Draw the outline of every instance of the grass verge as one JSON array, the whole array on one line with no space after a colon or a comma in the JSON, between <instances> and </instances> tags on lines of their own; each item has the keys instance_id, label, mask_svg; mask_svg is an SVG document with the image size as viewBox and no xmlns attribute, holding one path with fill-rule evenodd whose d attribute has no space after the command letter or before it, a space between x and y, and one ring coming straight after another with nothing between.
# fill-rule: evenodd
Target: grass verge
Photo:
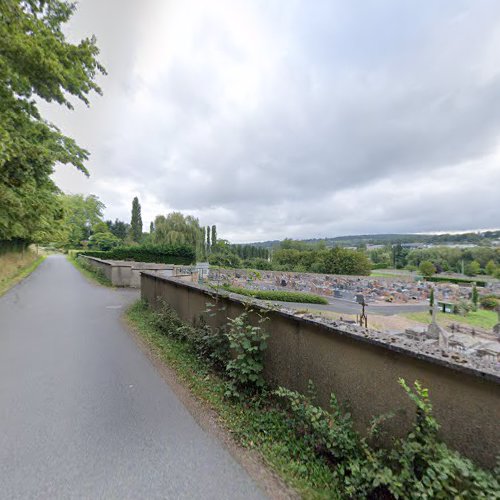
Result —
<instances>
[{"instance_id":1,"label":"grass verge","mask_svg":"<svg viewBox=\"0 0 500 500\"><path fill-rule=\"evenodd\" d=\"M6 254L0 255L0 296L7 292L10 288L32 273L41 263L46 258L43 255L39 256L27 250L24 254L12 252Z\"/></svg>"},{"instance_id":2,"label":"grass verge","mask_svg":"<svg viewBox=\"0 0 500 500\"><path fill-rule=\"evenodd\" d=\"M74 254L67 254L67 260L71 263L86 277L92 281L101 285L105 286L112 287L111 281L100 271L90 266L75 258Z\"/></svg>"},{"instance_id":3,"label":"grass verge","mask_svg":"<svg viewBox=\"0 0 500 500\"><path fill-rule=\"evenodd\" d=\"M186 343L174 338L168 337L159 332L155 326L154 315L143 302L139 301L130 307L126 314L128 322L160 359L175 371L180 381L187 386L194 395L216 412L223 427L230 431L236 442L245 447L258 450L263 461L281 476L283 480L304 498L318 499L323 498L335 498L336 485L327 464L315 455L313 451L297 438L295 432L287 424L281 411L263 397L259 402L235 402L224 397L226 385L224 380L208 368L206 364L191 351Z\"/></svg>"},{"instance_id":4,"label":"grass verge","mask_svg":"<svg viewBox=\"0 0 500 500\"><path fill-rule=\"evenodd\" d=\"M497 322L497 315L495 311L479 310L468 313L466 317L454 314L438 312L438 320L441 324L448 325L455 323L462 324L487 329L492 329ZM407 318L421 323L428 324L431 322L431 315L427 312L419 312L417 313L408 313L401 315Z\"/></svg>"},{"instance_id":5,"label":"grass verge","mask_svg":"<svg viewBox=\"0 0 500 500\"><path fill-rule=\"evenodd\" d=\"M300 303L329 304L326 298L316 295L308 293L284 291L266 290L255 290L232 286L230 285L223 285L223 289L230 292L263 300Z\"/></svg>"}]
</instances>

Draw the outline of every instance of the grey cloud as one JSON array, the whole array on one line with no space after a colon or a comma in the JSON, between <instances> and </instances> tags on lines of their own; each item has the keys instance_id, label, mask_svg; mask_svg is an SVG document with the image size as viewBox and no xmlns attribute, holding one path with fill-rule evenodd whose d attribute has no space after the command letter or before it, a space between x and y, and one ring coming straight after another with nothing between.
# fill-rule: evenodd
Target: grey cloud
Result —
<instances>
[{"instance_id":1,"label":"grey cloud","mask_svg":"<svg viewBox=\"0 0 500 500\"><path fill-rule=\"evenodd\" d=\"M498 226L500 210L494 185L481 177L494 175L491 166L500 136L500 75L490 58L500 46L499 23L500 6L495 2L451 1L434 4L388 2L298 2L278 8L275 4L239 2L252 10L261 27L254 42L268 42L261 61L251 54L252 47L241 43L228 24L207 12L198 19L190 53L185 47L167 47L171 52L168 63L159 58L157 75L152 81L133 71L133 61L141 57L141 17L131 3L124 28L102 39L103 55L115 68L107 85L111 91L79 125L74 119L64 118L72 134L84 138L93 152L91 189L101 195L113 214L127 220L129 200L120 198L133 191L154 201L165 211L173 209L193 212L208 223L218 223L222 232L241 241L272 238L325 236L359 232L409 232ZM231 78L246 68L253 69L248 101L232 98ZM87 14L80 19L81 28L93 30L89 12L97 12L97 3L92 1ZM103 31L114 22L110 11L104 13L97 27ZM427 183L434 178L448 184L448 189L439 193ZM463 170L466 162L474 163L474 177ZM150 14L160 7L158 2L149 2ZM116 183L127 182L128 189L117 189ZM467 186L460 182L460 177L469 179Z\"/></svg>"}]
</instances>

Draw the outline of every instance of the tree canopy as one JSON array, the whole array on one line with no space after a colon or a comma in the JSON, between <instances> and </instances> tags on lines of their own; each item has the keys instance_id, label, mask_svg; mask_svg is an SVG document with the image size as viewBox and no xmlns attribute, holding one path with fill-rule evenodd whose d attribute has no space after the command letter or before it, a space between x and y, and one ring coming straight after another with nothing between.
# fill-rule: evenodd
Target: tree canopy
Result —
<instances>
[{"instance_id":1,"label":"tree canopy","mask_svg":"<svg viewBox=\"0 0 500 500\"><path fill-rule=\"evenodd\" d=\"M72 110L71 96L89 105L89 95L93 92L100 94L101 90L95 81L97 74L106 72L97 60L98 50L94 37L84 39L77 44L66 42L62 27L75 11L75 3L63 0L1 0L0 5L0 231L0 239L7 240L18 238L28 240L49 238L49 233L62 211L57 199L58 189L50 178L56 163L71 164L84 173L88 174L84 164L90 154L77 145L74 140L62 134L56 126L44 120L38 108L37 99L57 103Z\"/></svg>"}]
</instances>

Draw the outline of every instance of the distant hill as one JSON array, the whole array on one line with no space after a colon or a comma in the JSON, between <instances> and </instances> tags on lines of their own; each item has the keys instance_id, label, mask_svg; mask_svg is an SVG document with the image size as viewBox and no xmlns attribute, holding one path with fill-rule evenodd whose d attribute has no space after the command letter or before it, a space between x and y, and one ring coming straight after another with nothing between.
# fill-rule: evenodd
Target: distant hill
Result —
<instances>
[{"instance_id":1,"label":"distant hill","mask_svg":"<svg viewBox=\"0 0 500 500\"><path fill-rule=\"evenodd\" d=\"M483 244L500 239L500 230L492 230L494 231L473 232L450 234L380 234L355 235L334 237L328 238L307 239L297 240L307 244L311 244L323 242L328 246L357 246L366 244L375 245L395 244L399 243L403 244L416 243L437 245L442 244ZM267 241L251 243L251 245L269 248L279 246L280 240Z\"/></svg>"}]
</instances>

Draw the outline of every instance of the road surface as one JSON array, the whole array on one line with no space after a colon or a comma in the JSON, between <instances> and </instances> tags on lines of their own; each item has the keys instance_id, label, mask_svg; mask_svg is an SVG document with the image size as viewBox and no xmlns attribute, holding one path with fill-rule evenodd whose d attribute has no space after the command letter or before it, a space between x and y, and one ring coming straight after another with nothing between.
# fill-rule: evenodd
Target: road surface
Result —
<instances>
[{"instance_id":1,"label":"road surface","mask_svg":"<svg viewBox=\"0 0 500 500\"><path fill-rule=\"evenodd\" d=\"M291 303L277 302L274 303L297 310L312 309L336 312L336 313L356 315L361 313L361 306L357 303L344 300L340 300L330 299L330 303L325 305L319 304ZM424 312L429 310L428 304L408 304L403 304L373 305L369 304L365 307L368 314L379 315L392 315L416 312Z\"/></svg>"},{"instance_id":2,"label":"road surface","mask_svg":"<svg viewBox=\"0 0 500 500\"><path fill-rule=\"evenodd\" d=\"M136 291L110 289L91 284L61 255L49 256L34 273L0 299L0 498L12 499L103 498L247 499L264 497L263 493L219 442L202 430L121 325L119 318L126 306L138 297Z\"/></svg>"}]
</instances>

